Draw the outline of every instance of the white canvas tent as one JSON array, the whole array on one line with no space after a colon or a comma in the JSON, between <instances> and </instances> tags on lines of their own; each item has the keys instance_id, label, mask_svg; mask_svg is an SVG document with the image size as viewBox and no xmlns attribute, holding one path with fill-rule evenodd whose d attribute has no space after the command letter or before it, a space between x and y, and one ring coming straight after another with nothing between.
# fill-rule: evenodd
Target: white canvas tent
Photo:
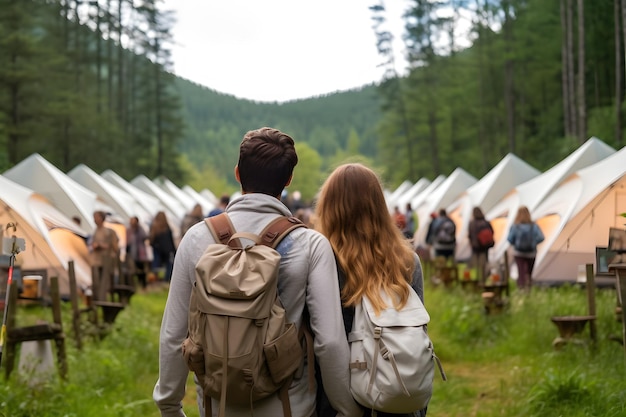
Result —
<instances>
[{"instance_id":1,"label":"white canvas tent","mask_svg":"<svg viewBox=\"0 0 626 417\"><path fill-rule=\"evenodd\" d=\"M84 240L85 231L57 209L43 196L0 175L0 226L6 238L14 235L19 238L24 238L26 242L26 250L16 255L16 265L25 270L46 270L48 278L56 275L59 279L61 294L69 294L69 288L67 268L70 260L74 261L77 283L83 288L91 284L91 271L88 260L87 247ZM9 223L16 224L16 231L6 229Z\"/></svg>"},{"instance_id":2,"label":"white canvas tent","mask_svg":"<svg viewBox=\"0 0 626 417\"><path fill-rule=\"evenodd\" d=\"M68 172L68 176L88 189L94 192L107 204L114 209L119 221L127 225L132 216L137 216L143 227L149 225L152 217L148 211L147 211L128 193L99 175L84 164L80 164Z\"/></svg>"},{"instance_id":3,"label":"white canvas tent","mask_svg":"<svg viewBox=\"0 0 626 417\"><path fill-rule=\"evenodd\" d=\"M215 209L216 204L208 199L203 195L198 192L189 185L182 186L182 191L186 193L193 198L195 202L199 203L203 208L204 215L208 214L214 207Z\"/></svg>"},{"instance_id":4,"label":"white canvas tent","mask_svg":"<svg viewBox=\"0 0 626 417\"><path fill-rule=\"evenodd\" d=\"M595 264L596 246L605 248L609 242L609 228L624 228L625 219L619 214L626 212L626 147L612 155L590 166L580 170L563 181L531 214L543 231L545 239L538 249L533 278L538 281L576 281L579 264L583 266L588 263Z\"/></svg>"},{"instance_id":5,"label":"white canvas tent","mask_svg":"<svg viewBox=\"0 0 626 417\"><path fill-rule=\"evenodd\" d=\"M215 196L215 194L208 189L205 188L199 192L199 194L215 206L219 203L219 199Z\"/></svg>"},{"instance_id":6,"label":"white canvas tent","mask_svg":"<svg viewBox=\"0 0 626 417\"><path fill-rule=\"evenodd\" d=\"M164 207L160 201L155 197L143 191L124 179L112 170L106 170L101 175L104 179L115 185L129 194L134 197L137 202L149 215L151 220L158 211L164 210Z\"/></svg>"},{"instance_id":7,"label":"white canvas tent","mask_svg":"<svg viewBox=\"0 0 626 417\"><path fill-rule=\"evenodd\" d=\"M397 200L400 196L406 192L412 187L413 183L407 180L405 180L394 190L389 193L386 197L387 206L389 211L392 212L394 207L397 205Z\"/></svg>"},{"instance_id":8,"label":"white canvas tent","mask_svg":"<svg viewBox=\"0 0 626 417\"><path fill-rule=\"evenodd\" d=\"M194 200L191 196L183 191L170 180L164 177L160 177L153 180L153 184L154 183L161 187L164 191L172 196L183 206L185 210L185 214L191 211L198 202ZM203 211L204 213L204 206Z\"/></svg>"},{"instance_id":9,"label":"white canvas tent","mask_svg":"<svg viewBox=\"0 0 626 417\"><path fill-rule=\"evenodd\" d=\"M418 245L424 244L429 224L428 218L432 212L437 212L442 208L446 208L455 200L467 189L476 183L477 179L461 168L456 168L438 187L428 194L422 203L418 206L414 208L419 218L419 227L414 236L414 243Z\"/></svg>"},{"instance_id":10,"label":"white canvas tent","mask_svg":"<svg viewBox=\"0 0 626 417\"><path fill-rule=\"evenodd\" d=\"M141 190L155 198L160 202L166 215L170 227L174 236L175 240L180 237L180 226L183 218L186 213L184 206L179 203L173 196L165 191L144 175L140 175L132 179L130 183Z\"/></svg>"},{"instance_id":11,"label":"white canvas tent","mask_svg":"<svg viewBox=\"0 0 626 417\"><path fill-rule=\"evenodd\" d=\"M84 228L90 231L94 229L93 213L97 210L101 210L112 213L113 209L97 198L97 194L76 182L37 153L31 155L3 174L7 178L44 196L58 209L70 218L74 216L79 217Z\"/></svg>"},{"instance_id":12,"label":"white canvas tent","mask_svg":"<svg viewBox=\"0 0 626 417\"><path fill-rule=\"evenodd\" d=\"M411 202L416 196L427 188L432 182L426 178L422 178L414 184L405 192L396 199L396 204L400 209L404 213L407 203L411 203ZM410 207L413 207L412 203Z\"/></svg>"},{"instance_id":13,"label":"white canvas tent","mask_svg":"<svg viewBox=\"0 0 626 417\"><path fill-rule=\"evenodd\" d=\"M548 170L541 174L519 185L512 190L490 210L486 213L486 217L491 223L494 228L496 244L490 253L490 260L500 260L509 246L506 238L520 206L526 206L531 212L568 176L583 168L595 163L614 153L614 149L595 137L592 137L571 154Z\"/></svg>"},{"instance_id":14,"label":"white canvas tent","mask_svg":"<svg viewBox=\"0 0 626 417\"><path fill-rule=\"evenodd\" d=\"M540 171L531 166L513 154L509 153L504 158L476 183L470 187L455 201L447 209L448 214L457 226L456 235L457 244L455 254L456 260L468 260L471 256L471 247L468 237L468 229L472 216L473 208L477 206L481 208L484 214L489 211L500 199L516 186L540 174Z\"/></svg>"},{"instance_id":15,"label":"white canvas tent","mask_svg":"<svg viewBox=\"0 0 626 417\"><path fill-rule=\"evenodd\" d=\"M439 175L423 190L410 200L413 209L420 206L433 191L437 189L445 180L447 176ZM420 223L422 220L426 221L429 219L419 219Z\"/></svg>"}]
</instances>

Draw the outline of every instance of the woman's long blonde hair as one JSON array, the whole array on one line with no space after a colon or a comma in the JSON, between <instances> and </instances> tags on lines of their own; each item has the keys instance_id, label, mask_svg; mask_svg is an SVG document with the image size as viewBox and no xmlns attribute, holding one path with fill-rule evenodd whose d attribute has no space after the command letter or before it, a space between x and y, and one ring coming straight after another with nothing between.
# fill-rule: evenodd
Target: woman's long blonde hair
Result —
<instances>
[{"instance_id":1,"label":"woman's long blonde hair","mask_svg":"<svg viewBox=\"0 0 626 417\"><path fill-rule=\"evenodd\" d=\"M321 189L316 207L316 228L329 239L340 266L345 273L346 282L341 294L344 306L355 306L364 294L370 299L377 314L387 306L379 294L382 287L394 302L394 307L400 309L408 301L409 291L407 284L411 282L415 266L413 249L394 223L388 210L379 178L372 170L359 163L340 165L327 179Z\"/></svg>"}]
</instances>

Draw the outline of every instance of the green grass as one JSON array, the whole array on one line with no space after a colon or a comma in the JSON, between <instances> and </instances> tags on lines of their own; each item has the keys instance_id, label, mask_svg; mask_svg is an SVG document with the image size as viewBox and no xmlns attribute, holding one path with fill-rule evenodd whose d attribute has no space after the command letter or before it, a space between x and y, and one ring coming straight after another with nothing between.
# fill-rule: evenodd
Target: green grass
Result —
<instances>
[{"instance_id":1,"label":"green grass","mask_svg":"<svg viewBox=\"0 0 626 417\"><path fill-rule=\"evenodd\" d=\"M530 294L521 294L513 290L507 306L501 314L485 316L480 294L456 289L426 286L426 305L431 315L429 331L448 377L445 383L436 373L434 394L428 412L430 416L490 417L494 416L573 417L626 416L626 363L623 347L608 337L621 334L620 324L615 319L616 294L614 290L597 290L597 344L590 343L588 325L581 336L583 344L568 344L556 351L551 344L559 332L549 318L556 315L586 315L586 293L576 286L534 290ZM158 374L158 333L166 295L165 289L135 294L129 307L120 313L111 332L102 340L86 339L82 351L76 350L71 332L69 304L62 307L66 325L69 375L65 382L56 377L34 388L27 385L28 376L14 372L9 381L4 381L4 368L0 377L0 416L76 417L89 416L160 416L150 397ZM184 407L187 416L199 417L190 376Z\"/></svg>"}]
</instances>

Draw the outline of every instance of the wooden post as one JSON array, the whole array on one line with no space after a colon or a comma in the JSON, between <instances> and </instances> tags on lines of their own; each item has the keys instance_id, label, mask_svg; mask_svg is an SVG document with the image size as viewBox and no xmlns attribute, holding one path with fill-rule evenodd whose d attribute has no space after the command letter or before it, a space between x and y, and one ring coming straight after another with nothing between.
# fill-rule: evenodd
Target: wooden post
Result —
<instances>
[{"instance_id":1,"label":"wooden post","mask_svg":"<svg viewBox=\"0 0 626 417\"><path fill-rule=\"evenodd\" d=\"M617 281L616 283L619 302L620 302L622 318L622 338L624 350L625 358L626 360L626 308L624 308L624 300L626 300L626 268L615 268Z\"/></svg>"},{"instance_id":2,"label":"wooden post","mask_svg":"<svg viewBox=\"0 0 626 417\"><path fill-rule=\"evenodd\" d=\"M593 264L586 264L586 285L588 305L588 312L589 316L596 317L596 311L595 292L596 288L595 283L595 277L594 273ZM596 326L596 320L590 320L589 324L590 328L590 336L593 342L595 343L597 339Z\"/></svg>"},{"instance_id":3,"label":"wooden post","mask_svg":"<svg viewBox=\"0 0 626 417\"><path fill-rule=\"evenodd\" d=\"M72 307L72 321L74 333L76 344L77 349L80 350L82 349L82 345L80 323L80 309L78 299L78 292L75 274L74 261L70 260L68 263L68 272L70 291L70 299Z\"/></svg>"},{"instance_id":4,"label":"wooden post","mask_svg":"<svg viewBox=\"0 0 626 417\"><path fill-rule=\"evenodd\" d=\"M62 329L62 318L60 300L60 293L58 281L58 277L51 277L50 282L50 287L53 317L53 321ZM55 336L54 339L57 349L57 358L61 376L64 380L67 376L68 368L65 346L65 335L61 334L60 336Z\"/></svg>"},{"instance_id":5,"label":"wooden post","mask_svg":"<svg viewBox=\"0 0 626 417\"><path fill-rule=\"evenodd\" d=\"M503 279L506 284L505 291L507 297L511 296L510 295L510 269L508 256L508 252L506 250L504 253L504 274Z\"/></svg>"}]
</instances>

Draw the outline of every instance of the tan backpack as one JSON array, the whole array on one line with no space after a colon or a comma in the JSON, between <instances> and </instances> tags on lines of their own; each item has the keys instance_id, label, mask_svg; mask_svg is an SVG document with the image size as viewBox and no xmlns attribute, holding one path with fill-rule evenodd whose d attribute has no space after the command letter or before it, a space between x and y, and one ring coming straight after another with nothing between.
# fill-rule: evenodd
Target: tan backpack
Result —
<instances>
[{"instance_id":1,"label":"tan backpack","mask_svg":"<svg viewBox=\"0 0 626 417\"><path fill-rule=\"evenodd\" d=\"M208 246L196 265L196 279L192 291L189 309L188 336L182 345L183 355L190 370L195 373L204 393L205 416L211 416L211 398L220 399L219 417L224 417L226 404L240 405L249 403L252 415L253 402L278 392L283 405L283 412L286 417L291 417L288 390L295 373L303 361L301 338L294 323L287 323L284 309L278 297L277 288L278 273L281 257L274 247L293 229L306 226L296 218L282 216L271 222L260 235L242 232L236 234L227 213L204 219L217 243ZM248 241L254 242L250 247L243 244Z\"/></svg>"}]
</instances>

